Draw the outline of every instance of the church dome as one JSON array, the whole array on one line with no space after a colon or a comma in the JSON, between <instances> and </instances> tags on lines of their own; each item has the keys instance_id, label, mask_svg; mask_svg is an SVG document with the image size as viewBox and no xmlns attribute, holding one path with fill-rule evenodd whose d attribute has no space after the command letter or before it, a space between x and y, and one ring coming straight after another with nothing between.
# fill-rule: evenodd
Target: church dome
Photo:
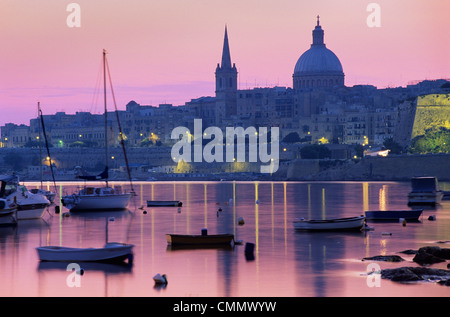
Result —
<instances>
[{"instance_id":1,"label":"church dome","mask_svg":"<svg viewBox=\"0 0 450 317\"><path fill-rule=\"evenodd\" d=\"M332 51L328 49L324 43L324 32L319 23L319 17L317 17L317 24L313 32L313 42L309 50L308 50L302 54L295 65L293 77L294 83L294 89L326 87L343 86L344 84L344 74L342 65L339 59Z\"/></svg>"},{"instance_id":2,"label":"church dome","mask_svg":"<svg viewBox=\"0 0 450 317\"><path fill-rule=\"evenodd\" d=\"M308 50L301 55L297 62L295 66L294 73L301 74L330 73L338 73L342 74L343 70L342 66L337 56L330 50L324 46L313 46Z\"/></svg>"}]
</instances>

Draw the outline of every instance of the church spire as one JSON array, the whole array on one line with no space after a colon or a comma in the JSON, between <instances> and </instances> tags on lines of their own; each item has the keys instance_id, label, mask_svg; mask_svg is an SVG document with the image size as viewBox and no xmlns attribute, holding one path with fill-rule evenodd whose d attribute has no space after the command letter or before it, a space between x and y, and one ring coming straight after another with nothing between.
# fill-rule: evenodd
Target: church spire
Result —
<instances>
[{"instance_id":1,"label":"church spire","mask_svg":"<svg viewBox=\"0 0 450 317\"><path fill-rule=\"evenodd\" d=\"M312 45L324 45L324 32L320 25L319 16L318 14L317 19L317 24L315 28L312 33L313 33L313 41Z\"/></svg>"},{"instance_id":2,"label":"church spire","mask_svg":"<svg viewBox=\"0 0 450 317\"><path fill-rule=\"evenodd\" d=\"M232 67L231 60L229 45L228 40L227 30L227 26L225 26L225 31L223 49L222 55L221 68L224 69L229 69Z\"/></svg>"}]
</instances>

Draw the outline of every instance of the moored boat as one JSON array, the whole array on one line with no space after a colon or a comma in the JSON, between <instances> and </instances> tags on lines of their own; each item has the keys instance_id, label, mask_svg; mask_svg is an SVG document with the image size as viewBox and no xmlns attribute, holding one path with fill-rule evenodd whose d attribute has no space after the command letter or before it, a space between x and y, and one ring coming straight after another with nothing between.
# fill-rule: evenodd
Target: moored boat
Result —
<instances>
[{"instance_id":1,"label":"moored boat","mask_svg":"<svg viewBox=\"0 0 450 317\"><path fill-rule=\"evenodd\" d=\"M414 209L412 210L390 210L382 211L384 210L378 211L366 211L365 214L367 220L381 220L385 221L392 220L397 220L401 219L417 221L421 215L423 211L423 209Z\"/></svg>"},{"instance_id":2,"label":"moored boat","mask_svg":"<svg viewBox=\"0 0 450 317\"><path fill-rule=\"evenodd\" d=\"M173 245L218 245L216 246L223 245L231 245L234 241L234 234L217 234L213 235L205 234L198 235L172 234L166 234L168 244Z\"/></svg>"},{"instance_id":3,"label":"moored boat","mask_svg":"<svg viewBox=\"0 0 450 317\"><path fill-rule=\"evenodd\" d=\"M55 246L44 246L36 248L40 261L78 262L118 262L127 260L131 261L133 256L132 250L133 246L132 244L128 244L113 242L104 244L106 245L102 248L78 248Z\"/></svg>"},{"instance_id":4,"label":"moored boat","mask_svg":"<svg viewBox=\"0 0 450 317\"><path fill-rule=\"evenodd\" d=\"M121 210L126 209L132 196L132 193L122 193L120 186L116 186L115 188L109 187L87 187L82 189L76 194L64 196L62 200L63 205L72 211L81 211L104 210Z\"/></svg>"},{"instance_id":5,"label":"moored boat","mask_svg":"<svg viewBox=\"0 0 450 317\"><path fill-rule=\"evenodd\" d=\"M16 213L17 209L15 205L9 206L9 205L6 199L0 199L0 226L4 226L15 225L17 224Z\"/></svg>"},{"instance_id":6,"label":"moored boat","mask_svg":"<svg viewBox=\"0 0 450 317\"><path fill-rule=\"evenodd\" d=\"M182 206L182 202L177 200L172 201L158 200L147 200L147 207L180 207Z\"/></svg>"},{"instance_id":7,"label":"moored boat","mask_svg":"<svg viewBox=\"0 0 450 317\"><path fill-rule=\"evenodd\" d=\"M7 206L14 206L17 208L16 215L17 220L28 219L37 219L42 217L47 208L50 204L50 202L44 195L31 193L24 185L19 185L19 178L15 175L0 176L0 198L5 199Z\"/></svg>"},{"instance_id":8,"label":"moored boat","mask_svg":"<svg viewBox=\"0 0 450 317\"><path fill-rule=\"evenodd\" d=\"M353 217L341 218L318 220L306 220L302 218L293 220L294 229L299 230L357 230L362 228L365 222L365 216L361 215L362 216Z\"/></svg>"},{"instance_id":9,"label":"moored boat","mask_svg":"<svg viewBox=\"0 0 450 317\"><path fill-rule=\"evenodd\" d=\"M76 193L62 197L62 204L72 211L112 210L122 210L126 209L134 193L133 187L130 193L123 193L119 187L113 188L108 185L109 172L108 163L110 159L108 153L108 130L107 117L108 115L106 97L106 75L107 67L106 52L104 49L103 54L104 93L104 113L105 123L104 127L105 151L105 163L106 165L104 171L98 175L82 175L77 177L86 181L93 181L104 180L106 184L104 187L96 187L90 186L83 189ZM124 137L121 128L118 112L116 107L117 122L119 129L120 140L123 150L129 178L131 184L131 177L124 142ZM115 100L114 93L113 95L113 100Z\"/></svg>"},{"instance_id":10,"label":"moored boat","mask_svg":"<svg viewBox=\"0 0 450 317\"><path fill-rule=\"evenodd\" d=\"M444 194L439 188L438 181L436 177L415 177L411 179L411 192L408 193L408 205L420 204L431 205L435 205L440 203Z\"/></svg>"}]
</instances>

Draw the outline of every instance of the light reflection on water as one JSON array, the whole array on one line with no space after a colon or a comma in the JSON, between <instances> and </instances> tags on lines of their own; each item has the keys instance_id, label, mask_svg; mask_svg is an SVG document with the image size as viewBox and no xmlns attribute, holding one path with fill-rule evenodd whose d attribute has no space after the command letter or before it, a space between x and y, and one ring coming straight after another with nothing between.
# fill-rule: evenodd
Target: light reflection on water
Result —
<instances>
[{"instance_id":1,"label":"light reflection on water","mask_svg":"<svg viewBox=\"0 0 450 317\"><path fill-rule=\"evenodd\" d=\"M436 245L437 241L450 240L450 201L445 201L438 207L425 209L421 223L409 223L404 227L397 223L369 223L376 230L363 233L295 232L291 223L296 217L313 218L349 217L363 214L364 210L408 209L406 197L410 183L383 182L136 182L134 187L137 194L128 211L85 213L71 213L67 218L63 207L60 214L55 214L53 205L42 220L23 221L15 228L0 228L0 296L123 296L176 297L195 296L220 297L261 296L265 297L352 296L449 296L448 288L429 283L412 286L383 280L380 287L368 287L365 274L368 263L360 260L364 257L385 254L394 254L405 249L416 249L425 245ZM100 247L106 240L126 242L135 244L133 267L107 264L81 264L85 272L80 278L80 287L68 287L66 281L71 272L66 271L67 264L39 263L35 249L38 245L59 245L79 247ZM199 234L202 228L207 228L208 233L233 233L239 241L255 243L254 259L246 258L243 244L227 249L174 249L167 246L165 233ZM183 207L146 208L146 200L182 200ZM169 282L166 288L155 289L152 277L157 273L167 273ZM403 266L415 266L411 256L401 255L407 263L377 263L383 268ZM75 188L75 184L61 183L62 192L70 192ZM430 214L436 215L437 221L427 221ZM238 225L238 217L244 218L245 225ZM446 268L445 262L432 267ZM27 183L30 189L39 183ZM390 231L390 236L380 235ZM120 183L125 189L128 183Z\"/></svg>"}]
</instances>

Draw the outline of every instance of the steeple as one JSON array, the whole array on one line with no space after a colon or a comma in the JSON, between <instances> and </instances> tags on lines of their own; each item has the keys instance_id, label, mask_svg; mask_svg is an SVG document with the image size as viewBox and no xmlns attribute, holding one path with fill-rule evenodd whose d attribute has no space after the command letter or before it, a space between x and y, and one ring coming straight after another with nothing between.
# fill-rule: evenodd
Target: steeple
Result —
<instances>
[{"instance_id":1,"label":"steeple","mask_svg":"<svg viewBox=\"0 0 450 317\"><path fill-rule=\"evenodd\" d=\"M317 19L317 24L315 28L312 33L313 33L313 41L312 45L325 45L324 42L324 32L320 25L319 16L318 14Z\"/></svg>"},{"instance_id":2,"label":"steeple","mask_svg":"<svg viewBox=\"0 0 450 317\"><path fill-rule=\"evenodd\" d=\"M228 39L227 31L227 27L225 25L225 31L223 49L222 55L221 68L224 69L229 69L232 67L231 64L231 59L229 46Z\"/></svg>"}]
</instances>

